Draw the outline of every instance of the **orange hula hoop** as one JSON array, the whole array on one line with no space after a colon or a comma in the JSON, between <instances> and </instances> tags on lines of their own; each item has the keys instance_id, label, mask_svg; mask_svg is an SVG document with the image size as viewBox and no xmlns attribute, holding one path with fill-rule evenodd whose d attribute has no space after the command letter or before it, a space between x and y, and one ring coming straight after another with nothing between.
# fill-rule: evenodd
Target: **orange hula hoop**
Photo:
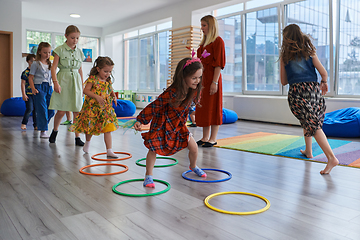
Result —
<instances>
[{"instance_id":1,"label":"orange hula hoop","mask_svg":"<svg viewBox=\"0 0 360 240\"><path fill-rule=\"evenodd\" d=\"M104 163L100 164L97 164L89 165L82 167L79 171L80 173L88 175L96 176L100 176L113 175L123 173L127 171L128 171L128 166L122 164L112 163ZM90 167L99 166L106 166L104 165L120 166L126 168L123 170L118 172L108 173L101 174L97 173L93 173L85 172L83 170Z\"/></svg>"},{"instance_id":2,"label":"orange hula hoop","mask_svg":"<svg viewBox=\"0 0 360 240\"><path fill-rule=\"evenodd\" d=\"M125 152L113 152L116 154L125 154L129 156L122 158L110 159L106 159L96 158L95 156L106 154L106 152L102 152L104 153L93 154L95 155L91 156L92 159L100 161L119 161L128 159L132 157L132 154Z\"/></svg>"}]
</instances>

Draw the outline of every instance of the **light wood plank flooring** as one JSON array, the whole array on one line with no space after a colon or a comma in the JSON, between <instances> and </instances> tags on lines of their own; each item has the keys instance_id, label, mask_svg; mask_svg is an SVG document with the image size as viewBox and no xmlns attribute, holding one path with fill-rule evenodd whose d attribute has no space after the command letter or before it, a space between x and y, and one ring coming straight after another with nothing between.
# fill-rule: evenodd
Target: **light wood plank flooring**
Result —
<instances>
[{"instance_id":1,"label":"light wood plank flooring","mask_svg":"<svg viewBox=\"0 0 360 240\"><path fill-rule=\"evenodd\" d=\"M132 129L125 132L120 129L112 134L114 151L130 152L134 157L117 163L126 164L130 169L122 174L107 176L90 176L79 173L80 168L89 164L102 163L89 158L93 154L105 151L103 136L93 137L90 154L83 154L82 148L74 146L74 134L67 131L67 126L61 126L56 144L49 144L47 139L40 139L38 130L33 132L30 119L27 131L20 131L21 117L2 117L0 119L0 240L21 239L87 239L167 239L307 239L360 239L360 169L340 166L334 168L330 175L320 175L319 171L323 169L326 164L217 148L199 148L198 167L222 169L232 173L233 177L229 181L216 183L202 183L185 180L180 175L188 169L187 149L173 155L180 162L176 166L154 169L154 177L169 182L172 188L167 193L150 197L129 197L118 195L112 192L112 186L123 180L144 177L145 168L135 164L136 159L145 158L147 151L139 133L135 135ZM205 206L203 201L210 194L225 191L235 191L256 193L267 198L272 203L269 210L259 214L243 216L225 214L213 211ZM299 135L303 134L301 128L296 126L246 121L238 121L234 124L220 126L218 139L261 131L266 132ZM213 206L230 211L251 211L265 207L263 200L243 195L225 195L214 198L210 202ZM142 187L142 182L133 182L119 186L117 190L132 193L141 193L154 191ZM108 166L92 168L85 171L95 173L121 171L122 167ZM223 173L208 171L208 179L217 179L227 177ZM196 140L200 139L202 133L200 128L189 128ZM165 186L157 182L155 191L163 190ZM171 163L171 160L158 160L157 164ZM348 139L355 142L360 139Z\"/></svg>"}]
</instances>

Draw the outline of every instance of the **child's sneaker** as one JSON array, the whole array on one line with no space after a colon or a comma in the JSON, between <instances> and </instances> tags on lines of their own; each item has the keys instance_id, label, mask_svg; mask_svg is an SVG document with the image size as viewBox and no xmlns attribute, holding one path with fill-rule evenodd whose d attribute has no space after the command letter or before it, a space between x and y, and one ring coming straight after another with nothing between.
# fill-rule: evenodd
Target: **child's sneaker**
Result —
<instances>
[{"instance_id":1,"label":"child's sneaker","mask_svg":"<svg viewBox=\"0 0 360 240\"><path fill-rule=\"evenodd\" d=\"M154 185L153 177L150 175L146 175L145 179L144 180L143 185L144 187L155 188L155 183Z\"/></svg>"},{"instance_id":2,"label":"child's sneaker","mask_svg":"<svg viewBox=\"0 0 360 240\"><path fill-rule=\"evenodd\" d=\"M59 124L62 125L71 125L72 123L72 121L71 120L67 120Z\"/></svg>"},{"instance_id":3,"label":"child's sneaker","mask_svg":"<svg viewBox=\"0 0 360 240\"><path fill-rule=\"evenodd\" d=\"M40 138L49 138L49 134L48 136L46 132L41 132L40 134Z\"/></svg>"},{"instance_id":4,"label":"child's sneaker","mask_svg":"<svg viewBox=\"0 0 360 240\"><path fill-rule=\"evenodd\" d=\"M192 171L200 177L204 177L203 178L207 177L207 175L203 170L196 166L196 167L192 169L190 168Z\"/></svg>"}]
</instances>

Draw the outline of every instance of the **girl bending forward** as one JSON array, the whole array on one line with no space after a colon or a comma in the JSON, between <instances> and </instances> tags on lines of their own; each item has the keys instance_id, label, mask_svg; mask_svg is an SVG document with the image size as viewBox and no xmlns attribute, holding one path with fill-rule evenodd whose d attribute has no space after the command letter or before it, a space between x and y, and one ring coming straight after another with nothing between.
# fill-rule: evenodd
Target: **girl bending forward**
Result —
<instances>
[{"instance_id":1,"label":"girl bending forward","mask_svg":"<svg viewBox=\"0 0 360 240\"><path fill-rule=\"evenodd\" d=\"M141 130L141 126L151 122L150 131L141 134L144 140L144 144L149 150L146 159L146 174L143 186L155 188L153 180L153 170L156 159L156 154L168 156L173 154L187 147L189 151L190 169L195 172L198 176L206 177L206 173L196 166L196 162L198 153L198 147L193 137L186 127L186 123L190 107L192 102L198 103L202 84L202 76L203 68L200 59L184 58L178 64L173 78L173 82L155 101L151 103L142 110L137 117L137 121L134 126L135 130Z\"/></svg>"}]
</instances>

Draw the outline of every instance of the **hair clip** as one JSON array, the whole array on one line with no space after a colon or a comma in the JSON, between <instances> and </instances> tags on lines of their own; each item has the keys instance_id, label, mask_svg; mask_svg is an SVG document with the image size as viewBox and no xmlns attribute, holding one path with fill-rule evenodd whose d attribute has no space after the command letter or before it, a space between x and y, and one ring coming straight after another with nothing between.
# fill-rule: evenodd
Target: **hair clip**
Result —
<instances>
[{"instance_id":1,"label":"hair clip","mask_svg":"<svg viewBox=\"0 0 360 240\"><path fill-rule=\"evenodd\" d=\"M183 69L189 65L195 62L201 62L200 58L204 58L208 57L211 54L209 53L208 53L206 49L205 49L201 55L201 57L199 58L196 58L195 55L196 54L194 49L192 49L192 54L191 52L192 58L192 59L187 60L185 65L184 65ZM187 48L189 49L188 46Z\"/></svg>"}]
</instances>

